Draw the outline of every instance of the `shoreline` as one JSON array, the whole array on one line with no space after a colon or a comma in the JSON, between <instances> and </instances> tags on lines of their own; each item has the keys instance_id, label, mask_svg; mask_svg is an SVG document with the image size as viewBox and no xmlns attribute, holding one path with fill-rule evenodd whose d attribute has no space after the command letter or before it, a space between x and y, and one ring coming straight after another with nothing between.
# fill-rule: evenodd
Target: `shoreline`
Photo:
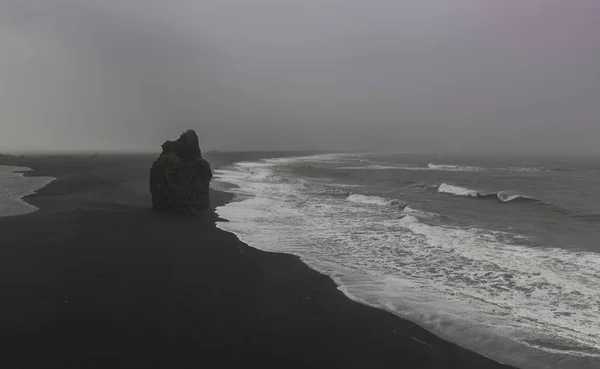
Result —
<instances>
[{"instance_id":1,"label":"shoreline","mask_svg":"<svg viewBox=\"0 0 600 369\"><path fill-rule=\"evenodd\" d=\"M476 351L469 347L453 340L451 336L443 336L440 332L436 332L422 325L417 321L401 315L395 310L384 305L380 304L372 303L360 297L353 295L340 279L331 274L331 270L327 273L327 268L319 268L319 260L313 260L313 264L309 260L305 260L302 256L283 251L271 251L262 249L256 246L252 246L250 242L245 240L234 232L219 226L217 222L216 225L221 231L233 234L246 246L263 252L290 255L294 256L302 263L312 270L330 279L335 285L337 289L347 298L352 301L361 305L391 314L400 319L416 325L420 328L434 335L438 338L455 345L465 350L469 351L510 368L514 368L509 364L505 363L500 360ZM236 200L236 193L231 193L226 189L224 190L220 189L219 191L227 193L233 198L218 207L226 206L231 202L235 201L244 202L247 198ZM237 185L226 182L221 183L236 189ZM240 162L232 162L231 165L234 165ZM418 342L424 343L413 337ZM224 218L225 222L230 221ZM218 212L218 208L214 210Z\"/></svg>"},{"instance_id":2,"label":"shoreline","mask_svg":"<svg viewBox=\"0 0 600 369\"><path fill-rule=\"evenodd\" d=\"M1 289L8 304L0 308L1 319L7 328L3 334L14 338L11 345L16 358L0 360L16 367L138 367L183 367L216 361L216 368L258 364L269 367L385 367L394 362L410 368L510 368L438 337L421 327L390 312L365 305L348 298L331 278L312 269L295 255L264 252L246 245L234 234L218 229L219 218L189 218L157 214L149 210L149 199L144 191L147 181L146 158L115 168L105 166L119 161L81 160L43 167L43 159L37 159L42 168L30 167L29 176L52 175L56 180L23 199L41 210L19 216L0 218L0 231L6 245L0 253L0 273L5 280L18 281ZM233 200L233 194L211 189L211 205L216 208Z\"/></svg>"},{"instance_id":3,"label":"shoreline","mask_svg":"<svg viewBox=\"0 0 600 369\"><path fill-rule=\"evenodd\" d=\"M40 190L45 187L56 179L56 177L32 175L28 174L34 170L26 166L2 165L1 166L9 169L4 173L8 175L8 179L15 179L23 181L23 185L30 179L39 182L34 185L27 186L27 190L22 193L12 194L15 195L5 199L8 200L8 207L13 209L6 214L0 214L0 216L16 216L25 215L39 210L39 208L31 204L24 199L27 197L35 194Z\"/></svg>"}]
</instances>

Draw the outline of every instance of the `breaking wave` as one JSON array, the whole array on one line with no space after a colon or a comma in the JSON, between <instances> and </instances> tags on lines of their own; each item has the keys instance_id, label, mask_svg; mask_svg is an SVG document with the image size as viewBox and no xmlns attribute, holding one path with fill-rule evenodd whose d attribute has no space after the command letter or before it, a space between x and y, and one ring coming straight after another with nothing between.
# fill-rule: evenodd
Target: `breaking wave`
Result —
<instances>
[{"instance_id":1,"label":"breaking wave","mask_svg":"<svg viewBox=\"0 0 600 369\"><path fill-rule=\"evenodd\" d=\"M411 183L406 186L406 187L411 188L429 188L432 186L424 183ZM437 188L437 186L434 187Z\"/></svg>"},{"instance_id":2,"label":"breaking wave","mask_svg":"<svg viewBox=\"0 0 600 369\"><path fill-rule=\"evenodd\" d=\"M497 168L484 168L472 166L454 165L437 164L429 163L428 165L428 169L433 170L447 171L464 172L496 171L519 172L534 172L547 171L550 170L545 168L529 167L519 167Z\"/></svg>"},{"instance_id":3,"label":"breaking wave","mask_svg":"<svg viewBox=\"0 0 600 369\"><path fill-rule=\"evenodd\" d=\"M410 206L406 206L403 210L402 212L405 216L409 216L425 218L427 219L432 218L440 217L440 215L435 213L427 212L416 209L411 208Z\"/></svg>"},{"instance_id":4,"label":"breaking wave","mask_svg":"<svg viewBox=\"0 0 600 369\"><path fill-rule=\"evenodd\" d=\"M388 199L380 197L374 196L369 196L358 194L351 194L347 199L348 201L356 203L372 205L387 206L407 206L400 201L396 199Z\"/></svg>"},{"instance_id":5,"label":"breaking wave","mask_svg":"<svg viewBox=\"0 0 600 369\"><path fill-rule=\"evenodd\" d=\"M436 170L458 171L480 171L485 170L485 169L477 167L468 166L448 165L435 164L429 163L428 166L429 169Z\"/></svg>"},{"instance_id":6,"label":"breaking wave","mask_svg":"<svg viewBox=\"0 0 600 369\"><path fill-rule=\"evenodd\" d=\"M507 202L519 200L532 201L539 201L531 197L526 196L519 194L512 193L507 191L501 191L496 194L496 197L502 202Z\"/></svg>"},{"instance_id":7,"label":"breaking wave","mask_svg":"<svg viewBox=\"0 0 600 369\"><path fill-rule=\"evenodd\" d=\"M511 191L489 192L482 192L475 190L457 186L442 183L438 188L437 192L442 193L458 196L461 196L477 198L495 198L501 202L522 201L534 201L539 202L539 200L517 193Z\"/></svg>"},{"instance_id":8,"label":"breaking wave","mask_svg":"<svg viewBox=\"0 0 600 369\"><path fill-rule=\"evenodd\" d=\"M402 164L387 165L385 164L372 164L360 166L345 166L334 168L338 170L398 170L421 171L439 171L462 172L477 172L490 171L513 172L531 172L531 173L543 171L547 171L550 169L541 168L519 167L497 168L485 168L472 166L437 164L429 163L427 167L414 165ZM364 164L368 164L368 162L361 160L360 163Z\"/></svg>"},{"instance_id":9,"label":"breaking wave","mask_svg":"<svg viewBox=\"0 0 600 369\"><path fill-rule=\"evenodd\" d=\"M450 185L443 183L438 187L438 192L440 193L444 193L453 195L471 197L478 197L480 196L479 191L470 189L457 186Z\"/></svg>"}]
</instances>

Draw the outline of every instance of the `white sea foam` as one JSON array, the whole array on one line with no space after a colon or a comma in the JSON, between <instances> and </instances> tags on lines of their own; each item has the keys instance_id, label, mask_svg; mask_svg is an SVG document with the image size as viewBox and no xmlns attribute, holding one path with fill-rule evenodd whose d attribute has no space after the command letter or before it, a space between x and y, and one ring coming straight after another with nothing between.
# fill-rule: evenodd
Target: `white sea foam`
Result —
<instances>
[{"instance_id":1,"label":"white sea foam","mask_svg":"<svg viewBox=\"0 0 600 369\"><path fill-rule=\"evenodd\" d=\"M405 217L399 224L413 233L424 237L424 246L440 250L447 250L459 258L444 258L445 265L439 264L444 270L443 285L457 285L455 291L486 305L495 306L498 313L509 315L514 321L515 326L529 327L532 333L544 334L551 338L559 332L562 338L572 339L575 343L600 349L600 331L593 321L600 321L600 314L594 307L600 305L600 297L594 291L594 285L600 281L600 277L594 274L600 272L600 255L592 253L572 252L556 249L529 248L501 243L492 234L476 229L461 229L430 226L420 222L415 217ZM456 270L464 267L468 265L468 272ZM600 351L593 356L600 357ZM528 334L525 329L521 334Z\"/></svg>"},{"instance_id":2,"label":"white sea foam","mask_svg":"<svg viewBox=\"0 0 600 369\"><path fill-rule=\"evenodd\" d=\"M348 196L347 200L351 202L365 204L369 205L390 206L395 205L400 206L404 205L402 202L396 199L388 199L380 197L374 196L369 196L358 194L353 194Z\"/></svg>"},{"instance_id":3,"label":"white sea foam","mask_svg":"<svg viewBox=\"0 0 600 369\"><path fill-rule=\"evenodd\" d=\"M32 169L25 167L4 166L0 165L0 216L11 216L25 214L38 210L38 208L23 201L22 198L35 192L49 183L55 178L47 177L24 177L22 172L29 171Z\"/></svg>"},{"instance_id":4,"label":"white sea foam","mask_svg":"<svg viewBox=\"0 0 600 369\"><path fill-rule=\"evenodd\" d=\"M229 171L221 171L221 180L234 184L251 197L241 202L233 202L218 209L219 214L231 222L217 224L223 229L233 232L250 245L268 251L278 251L296 254L312 267L331 276L346 294L357 301L389 310L412 320L445 337L497 359L516 365L528 365L533 368L551 368L571 369L579 356L585 363L600 359L600 310L600 293L600 255L592 253L524 247L520 236L474 228L461 228L427 224L429 217L407 206L401 213L387 206L367 206L338 197L316 197L311 193L313 184L309 178L302 178L304 185L285 177L276 167L266 168L271 173L265 177L249 165Z\"/></svg>"}]
</instances>

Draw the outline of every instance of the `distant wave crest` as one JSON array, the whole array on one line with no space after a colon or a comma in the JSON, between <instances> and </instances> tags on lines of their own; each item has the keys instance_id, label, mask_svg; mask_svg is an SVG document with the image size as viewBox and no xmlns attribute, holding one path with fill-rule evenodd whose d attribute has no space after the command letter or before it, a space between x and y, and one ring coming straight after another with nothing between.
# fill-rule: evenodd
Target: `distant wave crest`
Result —
<instances>
[{"instance_id":1,"label":"distant wave crest","mask_svg":"<svg viewBox=\"0 0 600 369\"><path fill-rule=\"evenodd\" d=\"M367 164L369 165L349 166L345 166L334 168L338 170L399 170L422 171L438 171L461 172L479 172L490 171L513 172L531 172L531 173L543 171L547 171L549 169L539 168L518 167L498 168L486 168L471 166L460 165L438 164L430 163L426 166L428 167L405 164L395 164L391 165L379 164L370 164L361 160L361 164Z\"/></svg>"},{"instance_id":2,"label":"distant wave crest","mask_svg":"<svg viewBox=\"0 0 600 369\"><path fill-rule=\"evenodd\" d=\"M461 196L477 198L495 198L501 202L524 201L537 201L539 200L521 194L510 191L504 191L488 193L462 187L442 183L438 188L437 192L442 193L458 196Z\"/></svg>"},{"instance_id":3,"label":"distant wave crest","mask_svg":"<svg viewBox=\"0 0 600 369\"><path fill-rule=\"evenodd\" d=\"M508 202L518 200L537 200L533 198L526 196L505 191L501 191L496 194L496 196L500 201L504 202Z\"/></svg>"},{"instance_id":4,"label":"distant wave crest","mask_svg":"<svg viewBox=\"0 0 600 369\"><path fill-rule=\"evenodd\" d=\"M519 172L528 172L532 173L546 171L550 170L545 168L525 167L519 167L497 168L484 168L472 166L456 165L437 164L429 163L428 165L428 169L433 170L447 171L464 172L496 171Z\"/></svg>"},{"instance_id":5,"label":"distant wave crest","mask_svg":"<svg viewBox=\"0 0 600 369\"><path fill-rule=\"evenodd\" d=\"M334 169L339 170L402 170L404 169L409 170L413 169L414 170L421 170L425 168L423 168L402 166L382 165L378 165L374 164L373 165L361 166L352 166L338 167Z\"/></svg>"},{"instance_id":6,"label":"distant wave crest","mask_svg":"<svg viewBox=\"0 0 600 369\"><path fill-rule=\"evenodd\" d=\"M372 205L387 206L403 206L407 205L396 199L388 199L380 197L374 196L370 196L358 194L351 194L347 199L348 201L356 203Z\"/></svg>"},{"instance_id":7,"label":"distant wave crest","mask_svg":"<svg viewBox=\"0 0 600 369\"><path fill-rule=\"evenodd\" d=\"M427 168L434 170L458 171L480 171L485 170L482 168L469 166L451 165L437 164L429 163Z\"/></svg>"}]
</instances>

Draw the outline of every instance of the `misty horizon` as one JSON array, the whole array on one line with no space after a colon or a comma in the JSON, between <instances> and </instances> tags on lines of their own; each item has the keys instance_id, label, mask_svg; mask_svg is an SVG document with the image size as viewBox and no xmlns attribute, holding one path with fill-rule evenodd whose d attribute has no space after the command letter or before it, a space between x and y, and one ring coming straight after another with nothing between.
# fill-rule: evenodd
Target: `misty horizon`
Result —
<instances>
[{"instance_id":1,"label":"misty horizon","mask_svg":"<svg viewBox=\"0 0 600 369\"><path fill-rule=\"evenodd\" d=\"M9 0L0 5L0 76L2 83L0 102L0 152L158 152L164 140L177 138L185 129L196 129L203 151L321 151L352 152L600 154L600 44L595 40L600 32L600 3L592 0L483 3L473 0L390 1L378 0L371 2L329 0L300 2L264 0L249 3L239 0L169 4L163 1L118 0Z\"/></svg>"}]
</instances>

